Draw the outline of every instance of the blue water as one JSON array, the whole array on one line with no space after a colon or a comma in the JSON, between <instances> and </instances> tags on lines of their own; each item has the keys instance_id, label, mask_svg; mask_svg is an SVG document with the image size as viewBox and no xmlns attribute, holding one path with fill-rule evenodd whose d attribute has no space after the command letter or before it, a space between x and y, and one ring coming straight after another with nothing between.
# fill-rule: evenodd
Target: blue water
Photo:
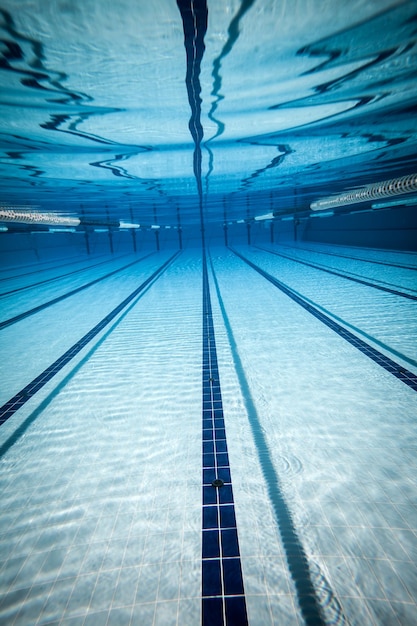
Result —
<instances>
[{"instance_id":1,"label":"blue water","mask_svg":"<svg viewBox=\"0 0 417 626\"><path fill-rule=\"evenodd\" d=\"M199 624L201 619L202 517L201 495L202 297L201 253L189 250L180 256L9 418L0 429L2 461L1 564L1 619L8 624ZM250 624L309 624L303 588L292 563L294 544L286 540L288 522L306 560L306 568L325 624L414 624L415 616L416 509L415 504L415 391L346 341L225 248L208 250L208 277L248 619ZM171 257L171 251L145 253L33 264L2 272L2 287L5 318L105 276L91 286L3 328L0 334L3 363L10 364L1 379L2 404L53 363ZM311 249L275 245L274 253L243 245L235 250L285 283L367 342L415 373L415 302L291 261L289 256L347 273L412 294L408 279L416 255L316 245ZM396 333L388 320L403 306ZM147 257L111 276L105 275L142 257Z\"/></svg>"},{"instance_id":2,"label":"blue water","mask_svg":"<svg viewBox=\"0 0 417 626\"><path fill-rule=\"evenodd\" d=\"M365 185L416 173L416 0L365 0L324 3L317 0L160 0L149 2L2 0L0 8L0 500L0 624L19 626L417 626L417 508L416 503L417 279L415 195L336 207L334 213L310 211L311 202Z\"/></svg>"},{"instance_id":3,"label":"blue water","mask_svg":"<svg viewBox=\"0 0 417 626\"><path fill-rule=\"evenodd\" d=\"M194 139L199 141L205 224L222 228L222 224L274 211L280 214L308 209L310 202L350 188L415 172L416 126L413 112L416 97L414 24L416 1L360 0L324 5L316 0L301 0L296 2L252 0L207 3L207 28L196 29L195 58L186 56L182 18L175 0L161 0L148 4L129 0L46 3L41 0L20 0L18 10L14 0L1 1L2 58L1 81L2 157L0 166L2 203L67 213L97 222L133 221L143 226L198 227L201 218L196 207L198 192L193 163ZM187 93L187 61L192 70Z\"/></svg>"}]
</instances>

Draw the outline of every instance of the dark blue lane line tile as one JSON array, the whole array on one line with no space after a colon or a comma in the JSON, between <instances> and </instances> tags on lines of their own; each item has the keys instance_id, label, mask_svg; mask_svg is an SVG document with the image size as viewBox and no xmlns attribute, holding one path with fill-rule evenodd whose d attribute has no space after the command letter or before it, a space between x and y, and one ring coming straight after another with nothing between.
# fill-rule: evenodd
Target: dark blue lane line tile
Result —
<instances>
[{"instance_id":1,"label":"dark blue lane line tile","mask_svg":"<svg viewBox=\"0 0 417 626\"><path fill-rule=\"evenodd\" d=\"M205 452L210 453L214 453L215 447L215 442L213 441L203 441L203 453Z\"/></svg>"},{"instance_id":2,"label":"dark blue lane line tile","mask_svg":"<svg viewBox=\"0 0 417 626\"><path fill-rule=\"evenodd\" d=\"M181 252L177 252L172 256L126 298L109 314L102 320L73 346L69 349L51 365L27 385L0 408L0 426L11 417L22 404L21 400L27 401L54 376L94 337L102 330L142 291L154 280L160 277L167 268L178 256Z\"/></svg>"},{"instance_id":3,"label":"dark blue lane line tile","mask_svg":"<svg viewBox=\"0 0 417 626\"><path fill-rule=\"evenodd\" d=\"M203 529L215 529L219 528L219 520L218 507L215 505L211 506L203 506Z\"/></svg>"},{"instance_id":4,"label":"dark blue lane line tile","mask_svg":"<svg viewBox=\"0 0 417 626\"><path fill-rule=\"evenodd\" d=\"M224 529L227 528L236 528L236 520L234 506L233 504L228 504L219 506L220 518L220 527Z\"/></svg>"},{"instance_id":5,"label":"dark blue lane line tile","mask_svg":"<svg viewBox=\"0 0 417 626\"><path fill-rule=\"evenodd\" d=\"M247 624L248 620L245 600L244 596L237 596L235 597L225 597L225 603L226 623L231 626L238 626L242 624Z\"/></svg>"},{"instance_id":6,"label":"dark blue lane line tile","mask_svg":"<svg viewBox=\"0 0 417 626\"><path fill-rule=\"evenodd\" d=\"M244 590L240 558L235 558L227 559L223 558L222 563L224 587L224 595L237 595L244 594Z\"/></svg>"},{"instance_id":7,"label":"dark blue lane line tile","mask_svg":"<svg viewBox=\"0 0 417 626\"><path fill-rule=\"evenodd\" d=\"M202 555L203 559L214 559L212 558L220 559L220 538L219 529L213 530L207 530L203 532Z\"/></svg>"},{"instance_id":8,"label":"dark blue lane line tile","mask_svg":"<svg viewBox=\"0 0 417 626\"><path fill-rule=\"evenodd\" d=\"M219 505L226 504L233 504L234 500L233 499L233 494L232 485L230 484L225 484L222 488L218 490L218 493Z\"/></svg>"},{"instance_id":9,"label":"dark blue lane line tile","mask_svg":"<svg viewBox=\"0 0 417 626\"><path fill-rule=\"evenodd\" d=\"M217 360L215 339L205 252L203 251L203 356L202 379L202 430L203 500L202 575L202 626L248 626L235 514L221 393ZM215 480L224 481L221 487L212 486Z\"/></svg>"},{"instance_id":10,"label":"dark blue lane line tile","mask_svg":"<svg viewBox=\"0 0 417 626\"><path fill-rule=\"evenodd\" d=\"M216 505L217 503L217 490L212 487L211 483L208 485L203 485L203 506L206 505ZM222 492L224 488L223 486L222 490Z\"/></svg>"},{"instance_id":11,"label":"dark blue lane line tile","mask_svg":"<svg viewBox=\"0 0 417 626\"><path fill-rule=\"evenodd\" d=\"M203 468L203 485L211 485L214 480L218 479L222 480L226 484L231 484L230 475L230 469L228 468L212 468Z\"/></svg>"},{"instance_id":12,"label":"dark blue lane line tile","mask_svg":"<svg viewBox=\"0 0 417 626\"><path fill-rule=\"evenodd\" d=\"M297 263L302 264L327 273L338 276L357 283L402 297L416 301L417 301L417 296L391 288L376 284L370 281L352 276L349 275L342 272L322 267L319 265L302 260L293 258L283 254L257 246L255 247L261 250L284 258L285 258Z\"/></svg>"},{"instance_id":13,"label":"dark blue lane line tile","mask_svg":"<svg viewBox=\"0 0 417 626\"><path fill-rule=\"evenodd\" d=\"M247 264L293 300L309 312L327 326L375 362L415 391L417 391L417 375L403 367L368 344L340 325L322 312L306 301L283 283L272 276L247 259L238 252L230 248L236 256L240 258Z\"/></svg>"},{"instance_id":14,"label":"dark blue lane line tile","mask_svg":"<svg viewBox=\"0 0 417 626\"><path fill-rule=\"evenodd\" d=\"M224 611L223 603L223 599L220 595L220 597L203 597L202 602L202 626L224 626L223 609ZM241 623L243 625L248 622L243 621L241 622L235 622L236 626Z\"/></svg>"},{"instance_id":15,"label":"dark blue lane line tile","mask_svg":"<svg viewBox=\"0 0 417 626\"><path fill-rule=\"evenodd\" d=\"M223 596L221 558L217 559L203 559L202 564L202 596Z\"/></svg>"},{"instance_id":16,"label":"dark blue lane line tile","mask_svg":"<svg viewBox=\"0 0 417 626\"><path fill-rule=\"evenodd\" d=\"M215 464L216 456L213 452L213 454L209 453L203 453L203 466L204 468L208 468L215 467Z\"/></svg>"},{"instance_id":17,"label":"dark blue lane line tile","mask_svg":"<svg viewBox=\"0 0 417 626\"><path fill-rule=\"evenodd\" d=\"M216 463L218 467L228 467L229 465L229 461L228 454L226 453L216 453L215 457Z\"/></svg>"},{"instance_id":18,"label":"dark blue lane line tile","mask_svg":"<svg viewBox=\"0 0 417 626\"><path fill-rule=\"evenodd\" d=\"M240 554L239 550L239 546L237 530L236 527L232 529L222 529L221 533L222 553L223 557L239 557Z\"/></svg>"}]
</instances>

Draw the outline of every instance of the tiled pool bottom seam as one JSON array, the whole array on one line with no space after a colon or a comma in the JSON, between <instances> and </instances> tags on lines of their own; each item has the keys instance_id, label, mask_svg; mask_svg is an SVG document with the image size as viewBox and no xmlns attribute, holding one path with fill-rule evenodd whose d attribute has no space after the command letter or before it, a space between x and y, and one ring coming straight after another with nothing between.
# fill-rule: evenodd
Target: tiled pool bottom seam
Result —
<instances>
[{"instance_id":1,"label":"tiled pool bottom seam","mask_svg":"<svg viewBox=\"0 0 417 626\"><path fill-rule=\"evenodd\" d=\"M21 390L16 394L0 408L0 427L11 417L50 380L68 363L102 330L121 312L147 287L155 280L159 278L168 267L182 252L176 252L143 282L115 308L53 363Z\"/></svg>"},{"instance_id":2,"label":"tiled pool bottom seam","mask_svg":"<svg viewBox=\"0 0 417 626\"><path fill-rule=\"evenodd\" d=\"M239 547L227 444L218 367L206 258L203 252L203 348L202 381L202 452L203 478L202 482L203 516L202 542L202 626L246 626L248 622Z\"/></svg>"},{"instance_id":3,"label":"tiled pool bottom seam","mask_svg":"<svg viewBox=\"0 0 417 626\"><path fill-rule=\"evenodd\" d=\"M235 255L288 296L294 301L352 345L409 387L417 392L417 375L408 370L380 352L320 311L296 292L252 262L241 254L232 248L229 248Z\"/></svg>"}]
</instances>

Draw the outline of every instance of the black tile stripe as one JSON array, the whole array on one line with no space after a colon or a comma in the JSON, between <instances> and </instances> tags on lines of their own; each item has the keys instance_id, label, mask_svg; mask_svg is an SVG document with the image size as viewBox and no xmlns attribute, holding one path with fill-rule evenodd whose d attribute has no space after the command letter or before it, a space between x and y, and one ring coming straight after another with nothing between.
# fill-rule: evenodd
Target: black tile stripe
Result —
<instances>
[{"instance_id":1,"label":"black tile stripe","mask_svg":"<svg viewBox=\"0 0 417 626\"><path fill-rule=\"evenodd\" d=\"M181 252L177 252L172 256L114 309L52 364L0 408L0 427L56 374L85 346L103 329L142 291L154 280L160 276Z\"/></svg>"},{"instance_id":2,"label":"black tile stripe","mask_svg":"<svg viewBox=\"0 0 417 626\"><path fill-rule=\"evenodd\" d=\"M417 376L412 372L406 369L359 338L313 306L279 280L275 278L247 259L237 251L230 248L232 252L284 293L310 313L375 362L415 391L417 391Z\"/></svg>"},{"instance_id":3,"label":"black tile stripe","mask_svg":"<svg viewBox=\"0 0 417 626\"><path fill-rule=\"evenodd\" d=\"M101 281L106 279L115 274L124 270L133 265L142 261L155 253L151 253L139 259L134 261L103 276L98 278L70 291L20 314L6 320L0 322L0 330L44 309L61 301Z\"/></svg>"},{"instance_id":4,"label":"black tile stripe","mask_svg":"<svg viewBox=\"0 0 417 626\"><path fill-rule=\"evenodd\" d=\"M273 254L300 264L314 268L327 273L332 274L363 285L371 287L375 289L393 294L398 296L417 301L417 296L391 288L382 286L369 281L346 274L342 272L323 267L319 265L291 257L281 253L263 248L259 246L255 246L261 250Z\"/></svg>"},{"instance_id":5,"label":"black tile stripe","mask_svg":"<svg viewBox=\"0 0 417 626\"><path fill-rule=\"evenodd\" d=\"M237 529L223 411L213 323L206 259L203 254L203 344L202 401L203 519L202 546L202 626L244 626L248 624ZM213 487L212 482L221 479L225 484L220 487Z\"/></svg>"}]
</instances>

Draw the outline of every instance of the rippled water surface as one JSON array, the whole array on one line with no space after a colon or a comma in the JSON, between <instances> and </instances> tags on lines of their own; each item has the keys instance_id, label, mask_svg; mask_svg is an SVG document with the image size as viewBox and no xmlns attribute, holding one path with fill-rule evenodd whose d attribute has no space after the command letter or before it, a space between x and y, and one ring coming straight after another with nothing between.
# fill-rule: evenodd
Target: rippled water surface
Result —
<instances>
[{"instance_id":1,"label":"rippled water surface","mask_svg":"<svg viewBox=\"0 0 417 626\"><path fill-rule=\"evenodd\" d=\"M1 176L4 202L84 215L96 220L132 219L145 225L177 226L197 223L193 126L200 129L205 218L209 223L244 218L270 210L285 211L306 207L321 194L409 173L415 168L416 126L412 113L416 99L415 1L382 0L343 2L245 0L207 1L208 26L198 34L195 75L188 77L181 14L175 0L160 0L150 3L126 1L52 2L3 0L0 8L1 50ZM185 78L195 81L196 101L190 105Z\"/></svg>"}]
</instances>

